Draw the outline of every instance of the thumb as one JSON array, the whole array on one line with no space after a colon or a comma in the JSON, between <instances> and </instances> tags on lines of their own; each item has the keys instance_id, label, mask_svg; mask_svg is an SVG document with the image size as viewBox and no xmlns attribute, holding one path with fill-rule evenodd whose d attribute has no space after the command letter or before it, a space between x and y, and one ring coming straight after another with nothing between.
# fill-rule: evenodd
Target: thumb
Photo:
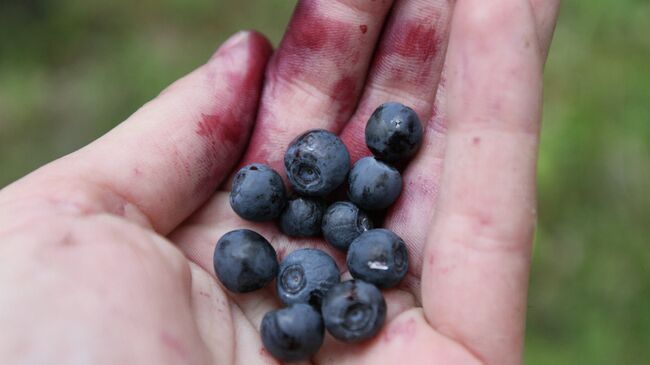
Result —
<instances>
[{"instance_id":1,"label":"thumb","mask_svg":"<svg viewBox=\"0 0 650 365\"><path fill-rule=\"evenodd\" d=\"M82 213L103 212L122 215L152 226L159 232L167 233L200 206L220 184L237 162L246 145L255 118L265 68L272 51L270 44L262 35L254 32L239 32L225 42L206 64L176 82L126 120L104 136L82 149L50 164L5 189L0 196L0 203L23 198L52 202L67 207L77 207Z\"/></svg>"}]
</instances>

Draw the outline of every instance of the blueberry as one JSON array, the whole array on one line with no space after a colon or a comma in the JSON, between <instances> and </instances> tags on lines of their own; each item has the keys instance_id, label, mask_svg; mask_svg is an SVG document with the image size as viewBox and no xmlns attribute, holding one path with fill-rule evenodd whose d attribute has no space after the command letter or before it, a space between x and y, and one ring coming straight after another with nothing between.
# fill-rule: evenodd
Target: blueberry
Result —
<instances>
[{"instance_id":1,"label":"blueberry","mask_svg":"<svg viewBox=\"0 0 650 365\"><path fill-rule=\"evenodd\" d=\"M378 107L373 113L369 119L365 131L365 136L366 144L376 157L388 162L394 162L405 159L413 155L419 147L422 141L423 129L420 119L414 110L400 103L394 102L388 102Z\"/></svg>"},{"instance_id":2,"label":"blueberry","mask_svg":"<svg viewBox=\"0 0 650 365\"><path fill-rule=\"evenodd\" d=\"M389 288L397 285L407 272L408 266L408 255L404 241L397 235L391 231L386 229L372 229L362 234L351 243L347 256L347 265L350 272L354 278L363 280L373 284L381 288Z\"/></svg>"},{"instance_id":3,"label":"blueberry","mask_svg":"<svg viewBox=\"0 0 650 365\"><path fill-rule=\"evenodd\" d=\"M282 230L286 235L294 237L303 237L316 236L320 234L322 218L326 208L325 204L321 201L316 199L302 198L297 198L289 201L280 217L280 226Z\"/></svg>"},{"instance_id":4,"label":"blueberry","mask_svg":"<svg viewBox=\"0 0 650 365\"><path fill-rule=\"evenodd\" d=\"M351 280L342 282L330 289L323 302L322 309L323 320L327 329L335 338L348 342L356 342L371 338L377 334L385 322L386 312L386 303L379 289L374 285L358 280Z\"/></svg>"},{"instance_id":5,"label":"blueberry","mask_svg":"<svg viewBox=\"0 0 650 365\"><path fill-rule=\"evenodd\" d=\"M275 278L278 272L278 263L275 250L264 237L253 231L246 229L239 229L227 233L218 240L214 253L213 260L215 273L224 286L231 291L239 293L248 292L260 289Z\"/></svg>"},{"instance_id":6,"label":"blueberry","mask_svg":"<svg viewBox=\"0 0 650 365\"><path fill-rule=\"evenodd\" d=\"M242 218L253 221L262 221L271 220L278 217L286 203L286 197L285 188L282 179L279 174L267 165L259 164L251 164L240 169L235 176L232 185L232 189L230 195L230 203L234 211Z\"/></svg>"},{"instance_id":7,"label":"blueberry","mask_svg":"<svg viewBox=\"0 0 650 365\"><path fill-rule=\"evenodd\" d=\"M321 197L327 195L339 186L345 179L350 167L350 157L347 149L341 140L335 135L325 130L311 130L301 135L292 141L284 157L284 163L288 178L295 190L301 195Z\"/></svg>"},{"instance_id":8,"label":"blueberry","mask_svg":"<svg viewBox=\"0 0 650 365\"><path fill-rule=\"evenodd\" d=\"M270 311L263 317L260 330L262 341L267 351L279 360L289 362L307 360L315 354L323 343L324 335L324 329L322 317L314 308L306 304L299 303L286 308Z\"/></svg>"},{"instance_id":9,"label":"blueberry","mask_svg":"<svg viewBox=\"0 0 650 365\"><path fill-rule=\"evenodd\" d=\"M399 197L402 187L402 181L400 173L394 168L380 161L373 157L365 157L356 162L350 172L349 178L348 195L351 201L363 208L369 210L380 210L389 207Z\"/></svg>"},{"instance_id":10,"label":"blueberry","mask_svg":"<svg viewBox=\"0 0 650 365\"><path fill-rule=\"evenodd\" d=\"M322 230L325 240L338 249L343 251L347 250L351 242L363 232L372 228L373 226L372 222L364 211L360 210L356 205L350 202L345 201L343 202L337 202L329 206L323 217L322 224Z\"/></svg>"},{"instance_id":11,"label":"blueberry","mask_svg":"<svg viewBox=\"0 0 650 365\"><path fill-rule=\"evenodd\" d=\"M288 305L296 303L307 303L316 306L320 306L322 299L330 288L340 282L340 275L338 267L332 258L323 251L315 249L306 248L297 250L286 256L280 265L278 277L276 284L278 294L282 302Z\"/></svg>"}]
</instances>

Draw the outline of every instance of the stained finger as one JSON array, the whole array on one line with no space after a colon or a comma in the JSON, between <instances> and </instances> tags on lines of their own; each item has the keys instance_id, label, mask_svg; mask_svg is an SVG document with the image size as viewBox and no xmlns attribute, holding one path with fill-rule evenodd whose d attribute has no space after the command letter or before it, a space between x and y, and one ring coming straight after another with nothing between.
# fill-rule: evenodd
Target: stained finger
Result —
<instances>
[{"instance_id":1,"label":"stained finger","mask_svg":"<svg viewBox=\"0 0 650 365\"><path fill-rule=\"evenodd\" d=\"M289 142L302 132L309 129L320 128L338 132L349 119L357 104L358 96L364 81L375 44L383 25L385 16L391 5L391 1L353 0L304 0L299 2L279 48L270 64L257 125L243 163L258 162L268 163L279 171L283 171L281 160Z\"/></svg>"},{"instance_id":2,"label":"stained finger","mask_svg":"<svg viewBox=\"0 0 650 365\"><path fill-rule=\"evenodd\" d=\"M1 200L34 199L81 214L104 212L123 216L154 227L158 232L167 233L187 217L210 196L236 163L246 144L257 109L264 69L271 52L270 44L263 36L252 32L243 32L234 36L218 50L209 62L175 83L113 130L90 145L39 170L3 191Z\"/></svg>"},{"instance_id":3,"label":"stained finger","mask_svg":"<svg viewBox=\"0 0 650 365\"><path fill-rule=\"evenodd\" d=\"M424 122L428 122L433 110L433 105L447 46L449 19L451 15L453 4L447 0L417 1L400 0L396 2L379 43L359 106L354 116L342 132L341 137L349 148L353 161L370 154L366 146L364 130L368 119L376 107L387 101L398 101L414 109Z\"/></svg>"}]
</instances>

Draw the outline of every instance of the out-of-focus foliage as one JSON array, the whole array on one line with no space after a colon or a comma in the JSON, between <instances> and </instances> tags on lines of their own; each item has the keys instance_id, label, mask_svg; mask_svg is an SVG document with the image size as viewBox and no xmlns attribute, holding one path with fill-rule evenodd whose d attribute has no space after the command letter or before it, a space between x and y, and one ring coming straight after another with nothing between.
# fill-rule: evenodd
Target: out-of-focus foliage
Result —
<instances>
[{"instance_id":1,"label":"out-of-focus foliage","mask_svg":"<svg viewBox=\"0 0 650 365\"><path fill-rule=\"evenodd\" d=\"M544 121L539 168L539 223L534 255L528 315L526 364L641 364L650 358L650 41L650 2L642 0L565 0L546 71ZM81 147L117 124L168 84L203 62L228 35L242 28L254 28L266 33L277 45L295 2L286 0L211 1L207 0L110 1L70 0L17 0L0 2L0 187L50 160Z\"/></svg>"},{"instance_id":2,"label":"out-of-focus foliage","mask_svg":"<svg viewBox=\"0 0 650 365\"><path fill-rule=\"evenodd\" d=\"M650 1L571 0L564 2L546 70L544 120L539 167L539 220L529 299L526 364L645 364L650 357L650 36Z\"/></svg>"}]
</instances>

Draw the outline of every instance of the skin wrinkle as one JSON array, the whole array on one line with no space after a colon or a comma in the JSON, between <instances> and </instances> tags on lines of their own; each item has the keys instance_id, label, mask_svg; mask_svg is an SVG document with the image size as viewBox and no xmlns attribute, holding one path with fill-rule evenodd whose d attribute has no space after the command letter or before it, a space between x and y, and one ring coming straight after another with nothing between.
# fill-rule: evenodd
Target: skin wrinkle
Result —
<instances>
[{"instance_id":1,"label":"skin wrinkle","mask_svg":"<svg viewBox=\"0 0 650 365\"><path fill-rule=\"evenodd\" d=\"M59 214L79 216L99 214L110 214L119 217L127 217L145 228L152 228L151 220L131 201L126 197L121 195L114 189L107 185L103 185L78 178L74 189L68 188L68 183L62 178L48 180L48 188L39 192L38 195L24 195L11 202L17 205L37 203L41 202L46 207L52 208L55 214ZM64 187L60 190L55 190L51 187L60 187Z\"/></svg>"},{"instance_id":2,"label":"skin wrinkle","mask_svg":"<svg viewBox=\"0 0 650 365\"><path fill-rule=\"evenodd\" d=\"M107 191L109 195L115 197L119 205L118 209L110 213L122 217L126 217L125 212L129 212L131 216L127 218L133 219L133 220L145 228L151 229L153 226L152 221L129 197L120 195L117 190L109 186L102 186L101 183L95 183L94 186L98 187Z\"/></svg>"},{"instance_id":3,"label":"skin wrinkle","mask_svg":"<svg viewBox=\"0 0 650 365\"><path fill-rule=\"evenodd\" d=\"M211 294L204 295L201 289L194 291L191 297L193 307L195 302L207 302L211 303L215 301L216 310L220 313L227 312L228 318L228 323L230 323L230 334L229 338L231 342L230 361L226 361L226 363L236 364L235 338L237 338L235 331L234 320L230 301L214 300ZM222 349L212 349L209 343L206 342L210 330L215 331L215 328L220 331L223 329L221 321L216 327L214 322L210 321L210 318L203 318L196 315L196 324L200 331L206 331L208 334L204 334L201 338L206 348L211 349L212 357L217 364L221 358L217 355L223 355ZM207 281L207 285L212 285L209 279L209 275L195 264L190 262L191 278L192 282L191 287L197 286L200 288L205 285L202 281ZM218 309L219 306L226 306L226 311ZM196 291L202 298L196 299ZM212 287L210 289L213 293L217 291ZM204 326L209 326L209 329L204 329ZM200 280L201 284L197 284ZM218 293L222 295L223 293Z\"/></svg>"}]
</instances>

